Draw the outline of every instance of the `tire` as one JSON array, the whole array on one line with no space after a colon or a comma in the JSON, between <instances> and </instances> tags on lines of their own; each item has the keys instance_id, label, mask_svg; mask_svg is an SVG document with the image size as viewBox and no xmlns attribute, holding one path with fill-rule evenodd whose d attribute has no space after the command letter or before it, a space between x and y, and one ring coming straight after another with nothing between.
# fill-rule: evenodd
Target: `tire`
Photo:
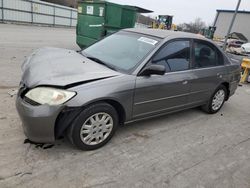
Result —
<instances>
[{"instance_id":1,"label":"tire","mask_svg":"<svg viewBox=\"0 0 250 188\"><path fill-rule=\"evenodd\" d=\"M68 137L72 144L78 148L82 150L93 150L101 147L108 143L114 134L118 125L118 116L117 112L114 107L109 104L105 103L96 103L89 106L83 110L80 114L73 122L71 126L68 131Z\"/></svg>"},{"instance_id":2,"label":"tire","mask_svg":"<svg viewBox=\"0 0 250 188\"><path fill-rule=\"evenodd\" d=\"M206 104L202 106L203 111L204 111L210 114L214 114L218 112L222 107L225 101L228 94L226 87L224 85L220 85L215 91L210 98L207 104ZM220 99L222 100L217 100L221 102L218 102L218 105L214 105L217 103L214 102L216 95L217 97L220 92L222 98ZM222 94L222 93L224 93L223 97Z\"/></svg>"}]
</instances>

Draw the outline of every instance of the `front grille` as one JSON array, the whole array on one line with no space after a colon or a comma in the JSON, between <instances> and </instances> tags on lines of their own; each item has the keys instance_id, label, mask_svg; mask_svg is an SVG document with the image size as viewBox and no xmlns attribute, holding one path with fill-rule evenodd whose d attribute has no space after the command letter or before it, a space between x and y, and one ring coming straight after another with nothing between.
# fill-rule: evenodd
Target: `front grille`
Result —
<instances>
[{"instance_id":1,"label":"front grille","mask_svg":"<svg viewBox=\"0 0 250 188\"><path fill-rule=\"evenodd\" d=\"M34 106L38 106L41 105L41 104L34 101L25 96L24 95L23 99L25 102Z\"/></svg>"},{"instance_id":2,"label":"front grille","mask_svg":"<svg viewBox=\"0 0 250 188\"><path fill-rule=\"evenodd\" d=\"M23 84L20 83L19 89L18 92L18 97L19 95L22 99L26 93L27 93L29 89Z\"/></svg>"}]
</instances>

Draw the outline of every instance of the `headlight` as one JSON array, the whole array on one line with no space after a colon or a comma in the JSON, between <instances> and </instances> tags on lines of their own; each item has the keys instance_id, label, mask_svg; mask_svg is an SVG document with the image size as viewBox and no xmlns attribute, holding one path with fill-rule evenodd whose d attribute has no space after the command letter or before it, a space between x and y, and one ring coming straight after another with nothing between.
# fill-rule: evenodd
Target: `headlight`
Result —
<instances>
[{"instance_id":1,"label":"headlight","mask_svg":"<svg viewBox=\"0 0 250 188\"><path fill-rule=\"evenodd\" d=\"M52 88L46 87L38 87L26 92L28 93L24 96L40 104L57 105L63 104L64 103L72 98L76 95L76 92L64 90Z\"/></svg>"}]
</instances>

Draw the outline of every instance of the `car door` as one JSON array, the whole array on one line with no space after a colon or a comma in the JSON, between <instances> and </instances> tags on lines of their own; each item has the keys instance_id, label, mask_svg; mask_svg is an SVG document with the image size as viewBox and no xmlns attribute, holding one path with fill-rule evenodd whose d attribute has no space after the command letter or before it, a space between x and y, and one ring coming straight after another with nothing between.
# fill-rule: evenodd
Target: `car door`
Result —
<instances>
[{"instance_id":1,"label":"car door","mask_svg":"<svg viewBox=\"0 0 250 188\"><path fill-rule=\"evenodd\" d=\"M166 73L164 75L160 75L142 76L138 75L136 81L136 85L134 97L133 114L134 118L142 117L150 115L154 115L165 112L179 109L184 107L187 105L187 101L190 90L190 86L189 82L190 76L190 54L191 56L190 47L190 42L187 38L182 40L177 40L171 41L167 43L154 55L150 61L146 66L153 64L157 64L164 65L166 69Z\"/></svg>"},{"instance_id":2,"label":"car door","mask_svg":"<svg viewBox=\"0 0 250 188\"><path fill-rule=\"evenodd\" d=\"M193 69L192 74L193 74L190 81L191 87L191 92L189 96L189 103L203 103L209 100L210 97L220 83L222 83L227 73L227 70L224 64L224 59L222 54L216 46L209 42L203 40L193 39L192 51L193 59L192 65Z\"/></svg>"}]
</instances>

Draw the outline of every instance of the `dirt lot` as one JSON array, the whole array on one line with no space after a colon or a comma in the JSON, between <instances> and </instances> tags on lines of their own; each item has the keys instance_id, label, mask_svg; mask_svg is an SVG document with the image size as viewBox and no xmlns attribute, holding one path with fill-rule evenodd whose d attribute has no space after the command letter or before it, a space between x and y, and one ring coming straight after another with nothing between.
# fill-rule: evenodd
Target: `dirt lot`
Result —
<instances>
[{"instance_id":1,"label":"dirt lot","mask_svg":"<svg viewBox=\"0 0 250 188\"><path fill-rule=\"evenodd\" d=\"M0 24L0 158L0 187L54 187L115 187L173 187L210 188L215 187L219 188L230 187L245 188L250 187L250 84L239 87L235 95L227 102L219 113L214 115L208 115L197 109L189 110L166 116L121 127L109 144L98 150L85 152L77 150L64 139L57 141L53 147L49 148L24 143L25 137L22 131L21 123L15 109L15 97L11 97L8 92L17 88L21 75L20 66L25 57L34 49L44 46L53 46L74 49L79 49L75 43L75 30L73 29L27 26L21 26Z\"/></svg>"}]
</instances>

